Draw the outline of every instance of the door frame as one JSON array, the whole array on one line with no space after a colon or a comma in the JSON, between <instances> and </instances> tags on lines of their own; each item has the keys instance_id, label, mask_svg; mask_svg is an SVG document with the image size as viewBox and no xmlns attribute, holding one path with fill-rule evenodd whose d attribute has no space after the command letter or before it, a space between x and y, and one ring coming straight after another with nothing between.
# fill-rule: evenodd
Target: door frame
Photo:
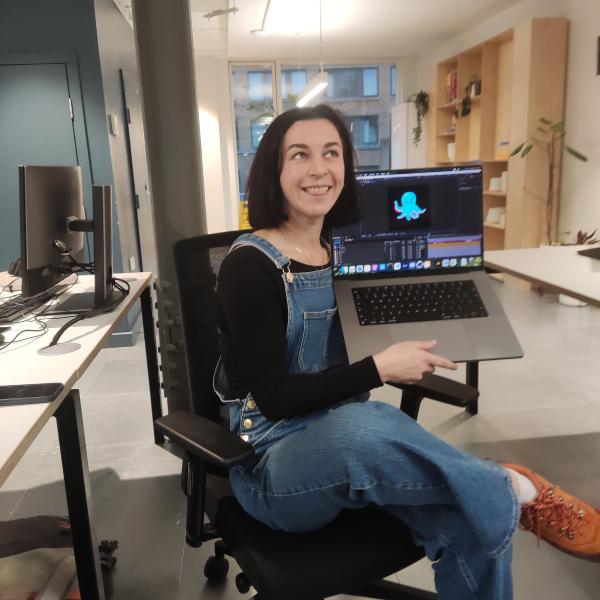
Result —
<instances>
[{"instance_id":1,"label":"door frame","mask_svg":"<svg viewBox=\"0 0 600 600\"><path fill-rule=\"evenodd\" d=\"M82 172L82 179L84 194L84 206L87 218L91 218L92 214L91 188L94 181L91 159L89 148L82 93L79 77L79 65L77 54L73 52L48 52L14 53L1 52L0 57L0 66L40 64L64 64L66 69L68 92L71 99L74 116L72 122L77 160Z\"/></svg>"}]
</instances>

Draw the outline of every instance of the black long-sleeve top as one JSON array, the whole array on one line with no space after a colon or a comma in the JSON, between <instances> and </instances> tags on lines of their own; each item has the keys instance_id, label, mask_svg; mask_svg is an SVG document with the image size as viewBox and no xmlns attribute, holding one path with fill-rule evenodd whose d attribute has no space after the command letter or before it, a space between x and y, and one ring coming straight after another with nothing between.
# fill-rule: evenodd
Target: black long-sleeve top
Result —
<instances>
[{"instance_id":1,"label":"black long-sleeve top","mask_svg":"<svg viewBox=\"0 0 600 600\"><path fill-rule=\"evenodd\" d=\"M218 279L219 325L222 336L222 353L225 371L233 397L244 397L250 392L262 413L271 421L309 413L382 385L376 366L371 356L350 365L341 366L319 373L287 373L286 352L287 303L281 273L270 259L255 247L239 247L226 257L221 266ZM295 273L310 271L316 268L291 260L290 270Z\"/></svg>"}]
</instances>

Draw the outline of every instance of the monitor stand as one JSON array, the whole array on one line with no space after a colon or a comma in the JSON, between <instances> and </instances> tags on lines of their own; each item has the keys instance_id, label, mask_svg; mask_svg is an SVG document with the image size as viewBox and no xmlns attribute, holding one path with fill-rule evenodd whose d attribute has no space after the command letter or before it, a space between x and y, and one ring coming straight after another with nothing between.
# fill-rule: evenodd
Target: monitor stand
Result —
<instances>
[{"instance_id":1,"label":"monitor stand","mask_svg":"<svg viewBox=\"0 0 600 600\"><path fill-rule=\"evenodd\" d=\"M600 246L589 249L583 250L578 251L578 254L599 260L600 260Z\"/></svg>"},{"instance_id":2,"label":"monitor stand","mask_svg":"<svg viewBox=\"0 0 600 600\"><path fill-rule=\"evenodd\" d=\"M53 314L68 313L77 314L84 313L96 308L101 308L103 304L97 305L95 301L95 292L83 292L81 293L65 294L65 299L52 306L45 314ZM106 303L110 303L112 295L106 299Z\"/></svg>"},{"instance_id":3,"label":"monitor stand","mask_svg":"<svg viewBox=\"0 0 600 600\"><path fill-rule=\"evenodd\" d=\"M81 314L96 308L101 308L110 303L113 297L112 280L113 273L112 266L112 223L111 186L92 186L93 207L93 221L80 220L70 223L70 228L75 231L92 231L94 244L94 292L67 293L64 298L44 312L44 314Z\"/></svg>"}]
</instances>

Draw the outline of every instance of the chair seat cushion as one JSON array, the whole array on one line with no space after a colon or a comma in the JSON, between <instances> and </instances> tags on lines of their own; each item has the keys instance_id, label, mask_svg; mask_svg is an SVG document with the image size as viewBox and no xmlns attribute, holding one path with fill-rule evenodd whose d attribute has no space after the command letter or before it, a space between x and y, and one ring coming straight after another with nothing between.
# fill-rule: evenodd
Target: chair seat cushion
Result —
<instances>
[{"instance_id":1,"label":"chair seat cushion","mask_svg":"<svg viewBox=\"0 0 600 600\"><path fill-rule=\"evenodd\" d=\"M343 510L334 521L318 531L307 533L290 533L272 530L248 515L233 496L224 496L218 502L215 524L227 547L263 600L309 600L352 591L398 571L424 557L423 549L414 545L410 531L398 520L382 510L372 507L359 510ZM345 586L340 590L340 582Z\"/></svg>"}]
</instances>

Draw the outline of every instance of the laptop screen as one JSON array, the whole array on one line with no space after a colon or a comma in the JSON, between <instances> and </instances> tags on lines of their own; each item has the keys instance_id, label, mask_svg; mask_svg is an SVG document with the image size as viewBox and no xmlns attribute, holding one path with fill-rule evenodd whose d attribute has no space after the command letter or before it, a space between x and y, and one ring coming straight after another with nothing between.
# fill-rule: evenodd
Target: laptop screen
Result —
<instances>
[{"instance_id":1,"label":"laptop screen","mask_svg":"<svg viewBox=\"0 0 600 600\"><path fill-rule=\"evenodd\" d=\"M483 268L482 171L480 165L456 167L440 167L425 169L367 172L357 174L360 219L358 223L333 229L331 240L332 260L334 277L369 278L383 273L398 276L408 276L469 271Z\"/></svg>"}]
</instances>

